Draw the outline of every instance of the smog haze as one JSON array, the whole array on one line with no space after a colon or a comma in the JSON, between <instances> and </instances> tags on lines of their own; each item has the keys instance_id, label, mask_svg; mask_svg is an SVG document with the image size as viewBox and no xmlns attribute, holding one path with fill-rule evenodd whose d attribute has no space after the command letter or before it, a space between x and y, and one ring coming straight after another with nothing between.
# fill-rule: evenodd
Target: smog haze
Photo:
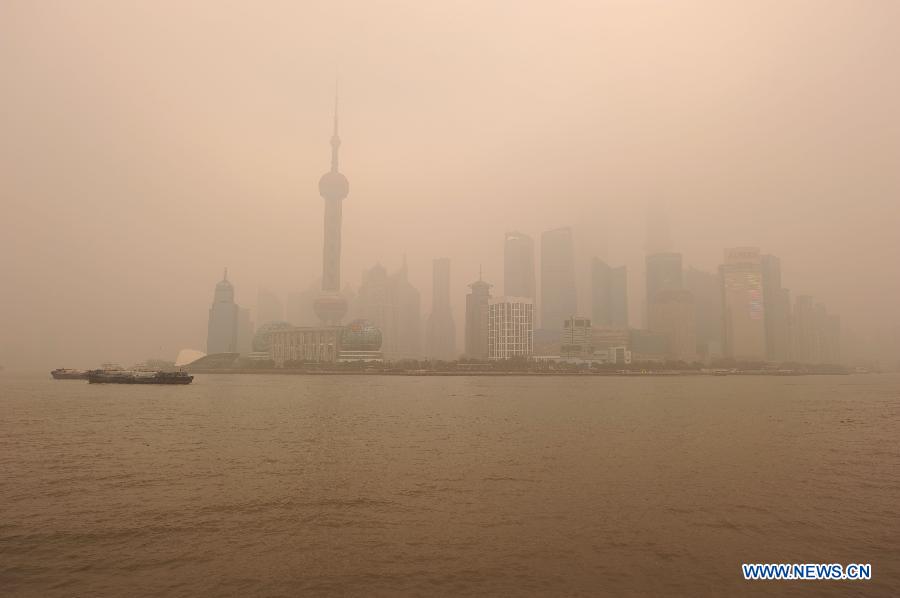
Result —
<instances>
[{"instance_id":1,"label":"smog haze","mask_svg":"<svg viewBox=\"0 0 900 598\"><path fill-rule=\"evenodd\" d=\"M432 259L451 259L451 299L460 339L467 285L480 276L503 290L503 234L517 229L539 241L542 231L570 225L574 232L579 311L589 313L591 257L627 266L631 325L640 326L647 221L664 214L674 250L684 253L684 264L715 273L726 247L755 246L782 259L784 287L824 302L848 329L861 332L898 326L900 286L900 4L889 2L428 2L392 3L350 2L99 2L41 3L9 0L0 6L0 197L1 363L8 367L91 366L105 360L173 359L180 348L204 349L212 291L226 266L240 305L254 308L259 287L284 296L313 286L322 275L323 205L316 185L329 165L335 79L340 87L341 168L351 183L343 208L343 283L357 288L364 270L378 263L395 272L406 255L412 283L421 291L423 316L431 309Z\"/></svg>"}]
</instances>

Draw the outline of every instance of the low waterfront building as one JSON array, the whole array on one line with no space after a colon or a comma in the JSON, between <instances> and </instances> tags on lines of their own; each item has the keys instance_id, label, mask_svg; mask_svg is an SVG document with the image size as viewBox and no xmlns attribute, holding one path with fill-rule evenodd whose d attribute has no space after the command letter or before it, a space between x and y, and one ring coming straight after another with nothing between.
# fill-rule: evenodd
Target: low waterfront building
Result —
<instances>
[{"instance_id":1,"label":"low waterfront building","mask_svg":"<svg viewBox=\"0 0 900 598\"><path fill-rule=\"evenodd\" d=\"M571 316L565 320L563 327L563 336L560 348L560 355L565 359L590 359L593 355L591 319L579 316Z\"/></svg>"},{"instance_id":2,"label":"low waterfront building","mask_svg":"<svg viewBox=\"0 0 900 598\"><path fill-rule=\"evenodd\" d=\"M271 331L270 352L272 359L278 367L283 366L285 362L296 361L323 363L333 363L337 361L340 349L340 343L344 328L340 326L319 326L315 327L293 327Z\"/></svg>"},{"instance_id":3,"label":"low waterfront building","mask_svg":"<svg viewBox=\"0 0 900 598\"><path fill-rule=\"evenodd\" d=\"M382 340L382 331L365 319L358 319L345 326L286 327L272 330L268 333L268 351L276 366L281 367L287 362L328 363L363 361L370 362L382 361L383 357L381 350Z\"/></svg>"}]
</instances>

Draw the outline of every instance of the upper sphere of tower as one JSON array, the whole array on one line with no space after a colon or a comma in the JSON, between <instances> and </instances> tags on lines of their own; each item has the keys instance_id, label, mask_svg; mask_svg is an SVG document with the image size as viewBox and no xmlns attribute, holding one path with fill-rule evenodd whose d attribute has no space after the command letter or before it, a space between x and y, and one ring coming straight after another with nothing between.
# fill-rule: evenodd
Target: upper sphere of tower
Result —
<instances>
[{"instance_id":1,"label":"upper sphere of tower","mask_svg":"<svg viewBox=\"0 0 900 598\"><path fill-rule=\"evenodd\" d=\"M341 172L331 171L326 173L320 178L319 185L320 196L325 199L334 200L341 200L347 197L349 190L349 181Z\"/></svg>"}]
</instances>

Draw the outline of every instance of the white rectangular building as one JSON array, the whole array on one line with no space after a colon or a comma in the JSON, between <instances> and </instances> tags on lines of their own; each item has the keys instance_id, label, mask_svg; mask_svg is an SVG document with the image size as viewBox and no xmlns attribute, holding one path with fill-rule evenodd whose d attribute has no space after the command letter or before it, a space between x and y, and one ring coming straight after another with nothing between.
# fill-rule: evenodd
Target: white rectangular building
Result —
<instances>
[{"instance_id":1,"label":"white rectangular building","mask_svg":"<svg viewBox=\"0 0 900 598\"><path fill-rule=\"evenodd\" d=\"M532 299L519 297L499 297L490 299L488 307L488 358L497 360L518 357L531 357L534 349L534 303Z\"/></svg>"}]
</instances>

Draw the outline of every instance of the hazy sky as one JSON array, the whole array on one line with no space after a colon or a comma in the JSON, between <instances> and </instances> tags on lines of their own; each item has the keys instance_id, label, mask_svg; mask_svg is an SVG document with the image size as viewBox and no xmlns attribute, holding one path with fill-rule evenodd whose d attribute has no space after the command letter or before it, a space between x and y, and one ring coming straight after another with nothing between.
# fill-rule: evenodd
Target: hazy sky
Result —
<instances>
[{"instance_id":1,"label":"hazy sky","mask_svg":"<svg viewBox=\"0 0 900 598\"><path fill-rule=\"evenodd\" d=\"M813 294L854 328L898 322L900 263L900 3L894 1L462 2L48 2L0 1L0 297L0 364L91 367L103 359L128 363L152 356L173 358L179 348L205 348L207 309L223 267L228 266L239 304L253 307L259 285L282 293L304 288L320 274L323 208L316 181L328 167L334 73L341 77L342 168L352 186L344 207L344 281L358 286L362 270L378 261L393 271L407 251L412 278L430 309L432 257L451 257L456 322L462 330L464 293L483 262L485 278L501 289L503 231L517 229L537 237L546 229L572 224L576 237L582 312L586 312L589 258L604 251L611 263L629 265L633 325L639 323L647 203L667 206L674 244L689 265L714 270L726 246L755 245L782 258L785 284L795 294Z\"/></svg>"}]
</instances>

